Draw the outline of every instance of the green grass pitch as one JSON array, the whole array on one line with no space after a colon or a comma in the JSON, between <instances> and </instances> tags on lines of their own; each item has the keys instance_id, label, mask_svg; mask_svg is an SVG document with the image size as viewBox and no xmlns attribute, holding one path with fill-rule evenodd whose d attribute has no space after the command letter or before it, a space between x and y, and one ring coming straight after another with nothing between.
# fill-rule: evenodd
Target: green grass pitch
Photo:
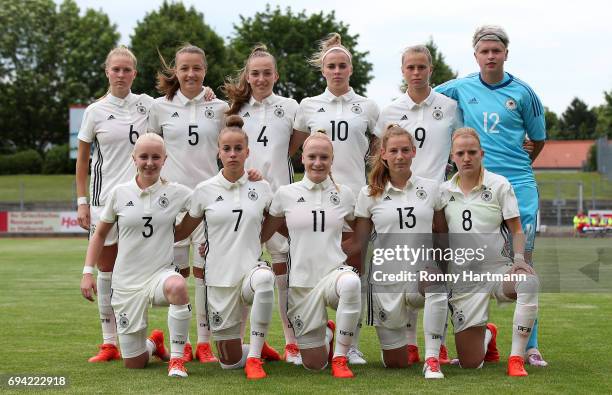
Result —
<instances>
[{"instance_id":1,"label":"green grass pitch","mask_svg":"<svg viewBox=\"0 0 612 395\"><path fill-rule=\"evenodd\" d=\"M224 371L216 364L201 365L193 362L187 365L190 376L186 379L168 378L165 364L155 361L146 369L137 371L124 369L120 361L91 365L86 360L95 352L101 336L97 316L97 306L80 297L79 284L86 245L85 239L0 239L0 303L2 359L0 373L6 383L6 374L30 375L35 374L68 376L69 386L62 391L77 393L240 393L435 393L606 393L612 393L612 346L609 320L612 316L612 267L610 241L603 239L537 239L536 266L543 275L552 275L551 283L544 283L547 289L557 284L563 293L545 293L541 296L540 325L540 345L550 366L544 369L528 368L529 376L525 378L510 378L505 376L505 358L510 351L512 306L501 308L491 304L491 321L496 322L500 328L498 343L503 363L486 365L482 370L462 370L457 367L444 366L445 380L425 382L421 373L421 365L404 370L390 370L382 367L375 329L366 326L362 333L361 347L368 361L367 365L353 368L357 378L350 380L333 380L328 370L316 374L282 362L265 364L268 379L248 383L242 371ZM268 342L280 350L284 344L278 316L275 311ZM163 328L167 334L166 308L156 308L150 312L150 328ZM592 274L595 269L599 277L598 282L579 272L588 264ZM454 356L454 344L451 335L448 342L450 353ZM3 383L0 393L24 391L12 391ZM192 324L191 338L195 339L195 319ZM576 292L581 288L593 291L589 293ZM422 333L418 341L423 352Z\"/></svg>"}]
</instances>

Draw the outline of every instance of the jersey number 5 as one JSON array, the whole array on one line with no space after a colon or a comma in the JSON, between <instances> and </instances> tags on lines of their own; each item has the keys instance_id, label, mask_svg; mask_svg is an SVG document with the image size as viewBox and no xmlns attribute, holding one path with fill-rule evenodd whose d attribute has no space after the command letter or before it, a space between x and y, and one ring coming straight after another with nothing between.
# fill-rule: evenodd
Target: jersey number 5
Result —
<instances>
[{"instance_id":1,"label":"jersey number 5","mask_svg":"<svg viewBox=\"0 0 612 395\"><path fill-rule=\"evenodd\" d=\"M144 225L145 229L142 233L143 237L148 238L152 236L153 234L153 225L151 224L150 223L152 219L152 217L142 217L143 221L144 219L145 221Z\"/></svg>"},{"instance_id":2,"label":"jersey number 5","mask_svg":"<svg viewBox=\"0 0 612 395\"><path fill-rule=\"evenodd\" d=\"M189 136L188 143L193 146L197 145L199 141L199 136L197 132L198 131L193 131L193 129L197 129L198 126L196 125L189 125L189 129L188 134Z\"/></svg>"}]
</instances>

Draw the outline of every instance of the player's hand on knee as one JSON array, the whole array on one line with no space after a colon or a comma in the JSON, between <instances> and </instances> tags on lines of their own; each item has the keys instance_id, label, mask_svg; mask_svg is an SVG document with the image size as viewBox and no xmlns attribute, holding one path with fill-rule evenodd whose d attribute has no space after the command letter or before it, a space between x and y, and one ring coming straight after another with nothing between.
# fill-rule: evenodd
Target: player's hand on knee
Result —
<instances>
[{"instance_id":1,"label":"player's hand on knee","mask_svg":"<svg viewBox=\"0 0 612 395\"><path fill-rule=\"evenodd\" d=\"M535 275L535 272L533 268L525 262L524 258L515 256L514 262L510 271L511 274L519 274L521 273Z\"/></svg>"},{"instance_id":2,"label":"player's hand on knee","mask_svg":"<svg viewBox=\"0 0 612 395\"><path fill-rule=\"evenodd\" d=\"M93 296L97 294L97 289L96 282L94 279L92 274L87 273L83 275L80 286L83 297L88 300L93 302L94 300Z\"/></svg>"},{"instance_id":3,"label":"player's hand on knee","mask_svg":"<svg viewBox=\"0 0 612 395\"><path fill-rule=\"evenodd\" d=\"M263 176L261 172L258 170L253 168L247 170L248 180L253 182L254 181L259 181L263 180Z\"/></svg>"},{"instance_id":4,"label":"player's hand on knee","mask_svg":"<svg viewBox=\"0 0 612 395\"><path fill-rule=\"evenodd\" d=\"M84 229L89 230L90 226L90 209L89 205L81 204L82 205L78 205L77 213L77 217L78 221L80 227Z\"/></svg>"}]
</instances>

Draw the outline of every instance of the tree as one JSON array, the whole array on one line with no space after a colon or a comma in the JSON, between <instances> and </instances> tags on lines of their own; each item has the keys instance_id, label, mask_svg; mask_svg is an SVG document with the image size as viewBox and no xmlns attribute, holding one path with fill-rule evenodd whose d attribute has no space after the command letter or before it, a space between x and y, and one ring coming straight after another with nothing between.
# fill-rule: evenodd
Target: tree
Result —
<instances>
[{"instance_id":1,"label":"tree","mask_svg":"<svg viewBox=\"0 0 612 395\"><path fill-rule=\"evenodd\" d=\"M157 71L161 71L160 52L168 64L173 64L176 50L186 42L197 46L205 50L208 66L204 84L216 90L222 85L225 75L230 74L230 70L227 67L227 59L225 45L223 39L212 30L204 21L204 15L196 11L193 6L188 9L181 3L169 3L165 1L158 10L148 13L143 20L139 21L131 38L131 46L138 59L138 70L139 74L134 82L133 91L140 93L146 93L154 97L159 96L159 92L155 89Z\"/></svg>"},{"instance_id":2,"label":"tree","mask_svg":"<svg viewBox=\"0 0 612 395\"><path fill-rule=\"evenodd\" d=\"M34 148L41 152L48 144L64 144L68 138L68 109L70 104L87 104L105 92L107 83L102 65L109 50L116 45L119 35L116 31L116 26L111 24L106 14L89 9L82 17L74 0L65 0L58 8L52 0L30 0L19 2L0 0L0 24L3 28L3 33L0 37L0 130L4 141L3 149L17 149Z\"/></svg>"},{"instance_id":3,"label":"tree","mask_svg":"<svg viewBox=\"0 0 612 395\"><path fill-rule=\"evenodd\" d=\"M597 120L596 129L596 133L598 137L605 136L609 138L612 137L612 90L609 92L603 92L604 94L605 103L601 105L596 108Z\"/></svg>"},{"instance_id":4,"label":"tree","mask_svg":"<svg viewBox=\"0 0 612 395\"><path fill-rule=\"evenodd\" d=\"M558 139L559 129L559 118L556 113L552 111L547 107L545 107L545 122L547 133L547 138L553 140Z\"/></svg>"},{"instance_id":5,"label":"tree","mask_svg":"<svg viewBox=\"0 0 612 395\"><path fill-rule=\"evenodd\" d=\"M308 15L303 11L296 14L288 7L284 12L278 7L272 9L268 4L264 12L258 12L252 17L246 18L241 15L239 24L234 25L235 32L230 44L232 60L236 69L241 68L252 47L258 43L263 43L276 58L280 77L275 87L275 93L301 101L304 97L315 96L324 91L326 84L320 72L308 64L307 60L317 49L318 42L334 31L342 35L342 43L352 54L353 73L351 77L351 86L358 94L363 94L372 78L372 64L366 60L367 53L356 50L359 34L349 35L349 26L337 21L334 11L328 14L320 13Z\"/></svg>"},{"instance_id":6,"label":"tree","mask_svg":"<svg viewBox=\"0 0 612 395\"><path fill-rule=\"evenodd\" d=\"M433 68L433 72L430 81L432 86L434 87L452 79L457 78L457 73L455 72L446 64L444 56L438 49L434 42L431 36L429 40L425 45L429 50L432 56Z\"/></svg>"},{"instance_id":7,"label":"tree","mask_svg":"<svg viewBox=\"0 0 612 395\"><path fill-rule=\"evenodd\" d=\"M597 121L597 116L594 110L588 108L587 104L578 98L576 96L572 101L564 113L563 113L559 123L559 139L563 140L572 139L591 139L596 137L595 129Z\"/></svg>"}]
</instances>

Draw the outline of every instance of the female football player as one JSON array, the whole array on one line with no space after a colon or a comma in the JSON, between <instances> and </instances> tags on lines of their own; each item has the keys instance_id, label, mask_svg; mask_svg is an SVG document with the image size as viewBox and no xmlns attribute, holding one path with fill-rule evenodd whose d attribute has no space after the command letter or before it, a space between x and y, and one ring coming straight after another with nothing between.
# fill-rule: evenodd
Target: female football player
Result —
<instances>
[{"instance_id":1,"label":"female football player","mask_svg":"<svg viewBox=\"0 0 612 395\"><path fill-rule=\"evenodd\" d=\"M153 100L149 95L131 93L131 87L136 75L136 57L127 47L121 46L109 51L105 63L105 72L109 82L109 89L106 95L91 105L86 109L78 136L79 142L76 167L76 184L78 200L78 220L81 227L89 230L90 238L93 236L111 188L117 184L129 181L135 174L131 159L132 149L140 134L145 133L147 114ZM99 258L95 263L98 269L97 280L98 306L102 330L103 342L97 355L90 358L88 362L102 362L121 358L117 345L117 332L115 318L110 303L112 273L117 253L117 228L111 228ZM89 191L90 202L87 199L86 185L92 143L93 150Z\"/></svg>"},{"instance_id":2,"label":"female football player","mask_svg":"<svg viewBox=\"0 0 612 395\"><path fill-rule=\"evenodd\" d=\"M176 271L173 262L174 222L179 211L186 209L191 190L182 185L169 182L159 177L166 158L166 153L163 138L153 134L142 134L135 143L132 159L138 173L131 181L117 185L111 190L88 248L80 290L85 298L92 300L92 294L96 292L96 285L92 276L94 264L98 261L103 249L105 239L113 228L118 228L118 252L112 278L112 308L115 314L124 363L127 368L144 368L152 355L169 361L168 376L187 377L183 356L191 317L191 311L185 279ZM148 310L149 305L169 305L168 322L171 347L169 357L165 349L163 332L155 329L147 340Z\"/></svg>"}]
</instances>

